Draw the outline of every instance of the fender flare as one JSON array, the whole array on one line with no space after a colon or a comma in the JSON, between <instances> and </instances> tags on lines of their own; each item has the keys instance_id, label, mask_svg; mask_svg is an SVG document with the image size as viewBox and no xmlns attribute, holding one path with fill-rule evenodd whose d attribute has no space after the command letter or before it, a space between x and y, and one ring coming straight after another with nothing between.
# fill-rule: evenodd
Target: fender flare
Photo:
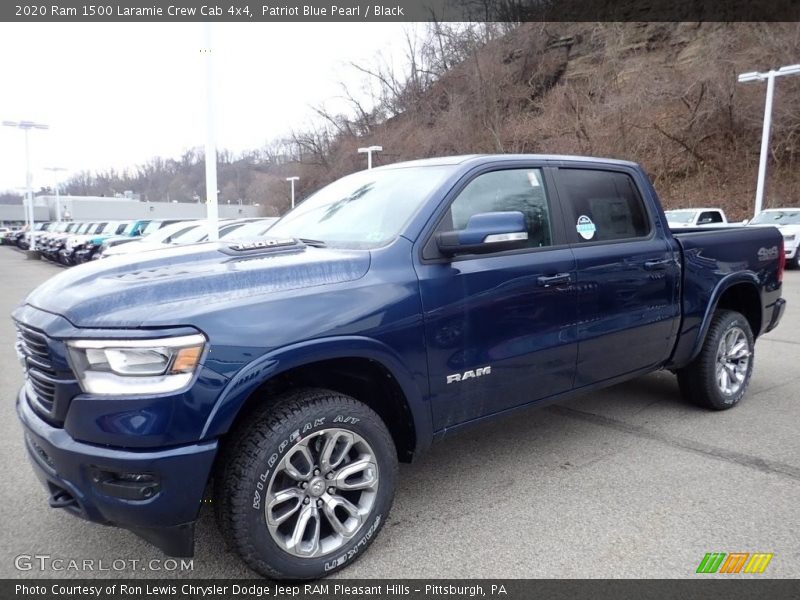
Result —
<instances>
[{"instance_id":1,"label":"fender flare","mask_svg":"<svg viewBox=\"0 0 800 600\"><path fill-rule=\"evenodd\" d=\"M201 435L201 439L221 436L229 430L245 401L258 387L281 373L304 365L337 358L362 358L377 362L394 377L401 389L409 406L414 425L416 442L415 453L422 451L430 445L433 437L432 415L429 402L416 383L412 374L397 354L387 345L377 340L361 336L338 336L301 342L275 349L259 357L239 370L226 385L208 416Z\"/></svg>"},{"instance_id":2,"label":"fender flare","mask_svg":"<svg viewBox=\"0 0 800 600\"><path fill-rule=\"evenodd\" d=\"M720 299L725 292L733 286L744 283L753 285L760 297L759 289L760 283L755 273L748 271L742 271L730 274L720 280L713 290L706 308L700 328L694 342L687 362L692 361L700 353L713 317ZM753 332L756 338L760 332Z\"/></svg>"}]
</instances>

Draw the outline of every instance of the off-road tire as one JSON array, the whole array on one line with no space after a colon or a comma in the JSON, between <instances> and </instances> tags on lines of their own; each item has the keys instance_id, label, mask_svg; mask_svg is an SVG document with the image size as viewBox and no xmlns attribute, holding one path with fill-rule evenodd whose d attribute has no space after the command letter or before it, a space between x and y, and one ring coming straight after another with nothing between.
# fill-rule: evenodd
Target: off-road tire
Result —
<instances>
[{"instance_id":1,"label":"off-road tire","mask_svg":"<svg viewBox=\"0 0 800 600\"><path fill-rule=\"evenodd\" d=\"M245 422L230 433L231 440L223 450L214 477L214 507L219 526L228 542L249 567L263 576L275 579L315 579L331 574L354 562L374 540L387 518L392 504L397 476L397 454L393 440L385 424L373 410L351 397L330 390L307 388L289 392L248 414ZM320 557L300 557L289 553L276 542L269 530L265 511L267 488L283 457L300 441L333 427L353 432L369 445L378 466L378 485L369 515L350 540L335 551Z\"/></svg>"},{"instance_id":2,"label":"off-road tire","mask_svg":"<svg viewBox=\"0 0 800 600\"><path fill-rule=\"evenodd\" d=\"M741 313L729 310L718 310L713 317L701 350L697 357L687 366L677 371L678 382L683 397L700 406L715 410L726 410L736 405L746 393L752 373L754 360L754 337L748 321ZM749 361L743 373L744 379L734 392L725 393L718 381L718 353L724 338L736 330L742 332L746 340Z\"/></svg>"}]
</instances>

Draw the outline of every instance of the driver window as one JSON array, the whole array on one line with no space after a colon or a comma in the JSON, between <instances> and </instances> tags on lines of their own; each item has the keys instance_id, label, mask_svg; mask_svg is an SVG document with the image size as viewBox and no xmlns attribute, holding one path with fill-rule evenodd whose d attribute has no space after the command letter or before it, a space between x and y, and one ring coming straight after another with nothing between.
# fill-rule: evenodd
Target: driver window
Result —
<instances>
[{"instance_id":1,"label":"driver window","mask_svg":"<svg viewBox=\"0 0 800 600\"><path fill-rule=\"evenodd\" d=\"M452 203L448 212L438 230L463 230L470 218L475 214L500 211L520 211L525 216L528 232L528 247L550 246L552 242L550 216L546 194L540 169L515 169L485 173L472 180Z\"/></svg>"}]
</instances>

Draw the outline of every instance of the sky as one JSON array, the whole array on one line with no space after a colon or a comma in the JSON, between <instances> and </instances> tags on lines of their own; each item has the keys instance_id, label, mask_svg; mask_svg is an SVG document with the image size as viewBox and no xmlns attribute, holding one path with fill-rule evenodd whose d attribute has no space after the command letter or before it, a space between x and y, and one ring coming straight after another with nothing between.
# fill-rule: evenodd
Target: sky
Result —
<instances>
[{"instance_id":1,"label":"sky","mask_svg":"<svg viewBox=\"0 0 800 600\"><path fill-rule=\"evenodd\" d=\"M50 130L30 132L30 150L34 189L52 185L54 176L43 167L63 167L62 180L77 171L132 167L155 156L178 157L187 149L204 145L206 132L205 61L200 51L206 42L203 24L1 23L0 32L0 120L30 120L50 125ZM357 97L361 93L363 78L348 63L373 64L379 53L395 61L402 60L405 31L414 26L407 23L216 23L213 30L217 146L237 152L256 148L310 122L315 117L310 107L324 103L332 107L342 106L340 81L345 83ZM21 188L25 183L24 133L19 130L0 126L0 191Z\"/></svg>"}]
</instances>

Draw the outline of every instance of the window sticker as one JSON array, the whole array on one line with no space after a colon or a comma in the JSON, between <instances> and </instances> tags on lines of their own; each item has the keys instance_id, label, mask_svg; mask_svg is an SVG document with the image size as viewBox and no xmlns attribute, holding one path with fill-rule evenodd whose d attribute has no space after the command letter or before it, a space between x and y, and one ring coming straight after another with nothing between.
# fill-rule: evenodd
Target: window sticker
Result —
<instances>
[{"instance_id":1,"label":"window sticker","mask_svg":"<svg viewBox=\"0 0 800 600\"><path fill-rule=\"evenodd\" d=\"M529 182L532 187L539 187L540 185L538 174L538 171L527 171L527 175Z\"/></svg>"},{"instance_id":2,"label":"window sticker","mask_svg":"<svg viewBox=\"0 0 800 600\"><path fill-rule=\"evenodd\" d=\"M592 239L595 235L596 230L596 226L589 217L585 215L582 215L578 217L576 225L576 231L583 239L588 240Z\"/></svg>"}]
</instances>

